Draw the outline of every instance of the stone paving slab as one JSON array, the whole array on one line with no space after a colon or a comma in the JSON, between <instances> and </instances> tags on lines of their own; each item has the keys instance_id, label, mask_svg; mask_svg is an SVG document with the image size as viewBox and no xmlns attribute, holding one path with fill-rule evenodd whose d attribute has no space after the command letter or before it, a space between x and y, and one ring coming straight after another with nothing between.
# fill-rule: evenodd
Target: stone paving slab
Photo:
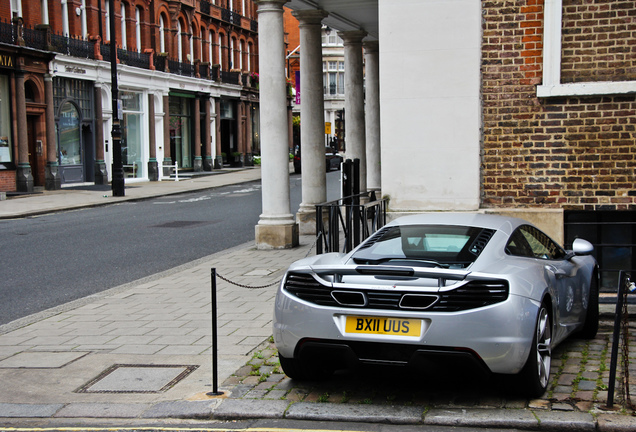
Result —
<instances>
[{"instance_id":1,"label":"stone paving slab","mask_svg":"<svg viewBox=\"0 0 636 432\"><path fill-rule=\"evenodd\" d=\"M298 402L291 405L285 415L286 419L345 422L352 421L375 423L404 424L418 424L422 422L423 410L419 407L364 405L330 404L303 402Z\"/></svg>"},{"instance_id":2,"label":"stone paving slab","mask_svg":"<svg viewBox=\"0 0 636 432\"><path fill-rule=\"evenodd\" d=\"M46 418L54 416L58 411L64 407L64 404L29 404L7 403L0 403L0 418Z\"/></svg>"},{"instance_id":3,"label":"stone paving slab","mask_svg":"<svg viewBox=\"0 0 636 432\"><path fill-rule=\"evenodd\" d=\"M214 410L214 418L221 420L238 420L249 419L266 418L270 419L275 418L283 418L285 412L290 402L279 400L256 400L226 399Z\"/></svg>"},{"instance_id":4,"label":"stone paving slab","mask_svg":"<svg viewBox=\"0 0 636 432\"><path fill-rule=\"evenodd\" d=\"M114 403L72 403L65 406L56 413L54 417L71 418L137 418L145 411L149 409L152 405L144 404L120 403Z\"/></svg>"}]
</instances>

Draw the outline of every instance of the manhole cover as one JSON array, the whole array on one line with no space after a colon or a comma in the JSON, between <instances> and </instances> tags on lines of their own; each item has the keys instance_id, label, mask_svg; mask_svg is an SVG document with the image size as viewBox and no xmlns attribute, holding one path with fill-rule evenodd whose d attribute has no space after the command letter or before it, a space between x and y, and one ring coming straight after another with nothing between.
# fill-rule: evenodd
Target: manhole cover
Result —
<instances>
[{"instance_id":1,"label":"manhole cover","mask_svg":"<svg viewBox=\"0 0 636 432\"><path fill-rule=\"evenodd\" d=\"M113 365L98 376L77 390L78 393L158 393L166 391L172 387L199 367L195 365Z\"/></svg>"}]
</instances>

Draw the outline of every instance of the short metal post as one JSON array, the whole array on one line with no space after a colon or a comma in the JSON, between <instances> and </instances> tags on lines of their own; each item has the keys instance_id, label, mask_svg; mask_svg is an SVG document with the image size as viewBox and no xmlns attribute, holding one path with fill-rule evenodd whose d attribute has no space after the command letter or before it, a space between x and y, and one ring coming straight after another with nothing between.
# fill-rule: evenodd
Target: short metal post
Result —
<instances>
[{"instance_id":1,"label":"short metal post","mask_svg":"<svg viewBox=\"0 0 636 432\"><path fill-rule=\"evenodd\" d=\"M179 181L178 168L179 170L178 162L175 162L175 181L177 182Z\"/></svg>"},{"instance_id":2,"label":"short metal post","mask_svg":"<svg viewBox=\"0 0 636 432\"><path fill-rule=\"evenodd\" d=\"M619 274L617 301L613 336L611 354L608 389L607 408L612 410L614 397L616 374L618 359L618 351L620 343L620 336L625 288L624 277L624 272L622 269Z\"/></svg>"},{"instance_id":3,"label":"short metal post","mask_svg":"<svg viewBox=\"0 0 636 432\"><path fill-rule=\"evenodd\" d=\"M217 350L218 346L217 339L217 309L216 286L216 268L211 268L211 292L212 326L212 365L213 391L206 394L209 396L219 396L224 394L224 392L218 390L218 371Z\"/></svg>"}]
</instances>

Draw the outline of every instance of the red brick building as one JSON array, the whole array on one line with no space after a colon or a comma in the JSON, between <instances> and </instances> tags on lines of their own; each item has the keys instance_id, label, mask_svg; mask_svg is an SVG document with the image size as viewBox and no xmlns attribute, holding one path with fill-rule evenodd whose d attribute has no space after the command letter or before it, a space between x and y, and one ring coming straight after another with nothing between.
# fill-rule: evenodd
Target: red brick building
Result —
<instances>
[{"instance_id":1,"label":"red brick building","mask_svg":"<svg viewBox=\"0 0 636 432\"><path fill-rule=\"evenodd\" d=\"M122 153L126 182L159 180L173 168L161 169L165 165L195 172L209 170L227 164L246 164L258 150L258 48L256 6L252 0L63 0L3 1L0 12L0 191L30 192L39 188L56 189L64 185L83 183L106 183L111 179L113 106L110 67L111 17L114 22L114 38L117 48L118 92L117 113L122 125Z\"/></svg>"}]
</instances>

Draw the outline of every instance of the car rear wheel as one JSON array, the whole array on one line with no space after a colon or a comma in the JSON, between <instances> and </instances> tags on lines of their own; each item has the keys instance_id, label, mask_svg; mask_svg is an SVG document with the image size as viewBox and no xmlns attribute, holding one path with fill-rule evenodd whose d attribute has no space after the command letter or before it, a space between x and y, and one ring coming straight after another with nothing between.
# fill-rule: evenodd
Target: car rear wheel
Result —
<instances>
[{"instance_id":1,"label":"car rear wheel","mask_svg":"<svg viewBox=\"0 0 636 432\"><path fill-rule=\"evenodd\" d=\"M316 363L307 363L295 358L287 358L279 354L279 360L284 373L290 378L301 381L318 381L323 380L329 377L333 374L333 371Z\"/></svg>"},{"instance_id":2,"label":"car rear wheel","mask_svg":"<svg viewBox=\"0 0 636 432\"><path fill-rule=\"evenodd\" d=\"M551 319L549 310L546 304L542 304L538 313L533 340L529 357L520 375L524 391L529 397L539 397L544 394L547 388L549 380L551 360Z\"/></svg>"},{"instance_id":3,"label":"car rear wheel","mask_svg":"<svg viewBox=\"0 0 636 432\"><path fill-rule=\"evenodd\" d=\"M597 333L599 324L599 299L598 280L595 273L591 279L589 298L584 325L578 334L579 337L586 339L591 339L595 337Z\"/></svg>"}]
</instances>

